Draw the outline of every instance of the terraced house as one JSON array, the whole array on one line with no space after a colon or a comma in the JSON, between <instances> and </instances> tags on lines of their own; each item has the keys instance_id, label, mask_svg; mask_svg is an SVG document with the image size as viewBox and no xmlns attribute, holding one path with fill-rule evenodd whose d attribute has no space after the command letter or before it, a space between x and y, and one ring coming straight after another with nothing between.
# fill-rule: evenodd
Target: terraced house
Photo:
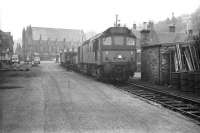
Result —
<instances>
[{"instance_id":1,"label":"terraced house","mask_svg":"<svg viewBox=\"0 0 200 133\"><path fill-rule=\"evenodd\" d=\"M4 63L8 63L12 54L13 54L13 44L14 46L13 38L10 32L4 32L0 30L0 64Z\"/></svg>"}]
</instances>

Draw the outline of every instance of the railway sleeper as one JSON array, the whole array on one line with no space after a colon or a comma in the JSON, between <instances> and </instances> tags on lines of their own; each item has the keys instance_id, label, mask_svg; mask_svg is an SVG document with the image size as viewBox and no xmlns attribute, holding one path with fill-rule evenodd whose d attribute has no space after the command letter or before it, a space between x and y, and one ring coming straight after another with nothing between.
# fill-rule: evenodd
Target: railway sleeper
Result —
<instances>
[{"instance_id":1,"label":"railway sleeper","mask_svg":"<svg viewBox=\"0 0 200 133\"><path fill-rule=\"evenodd\" d=\"M155 100L159 101L163 103L171 103L173 102L169 99L164 99L156 98Z\"/></svg>"},{"instance_id":2,"label":"railway sleeper","mask_svg":"<svg viewBox=\"0 0 200 133\"><path fill-rule=\"evenodd\" d=\"M189 111L189 113L194 114L200 118L200 112L198 111Z\"/></svg>"},{"instance_id":3,"label":"railway sleeper","mask_svg":"<svg viewBox=\"0 0 200 133\"><path fill-rule=\"evenodd\" d=\"M193 109L192 109L188 107L176 107L180 110L182 110L187 112L192 111L198 111Z\"/></svg>"},{"instance_id":4,"label":"railway sleeper","mask_svg":"<svg viewBox=\"0 0 200 133\"><path fill-rule=\"evenodd\" d=\"M172 104L170 105L177 104L182 104L178 101L175 101L171 99L166 99L166 102L165 100L163 101L167 104Z\"/></svg>"},{"instance_id":5,"label":"railway sleeper","mask_svg":"<svg viewBox=\"0 0 200 133\"><path fill-rule=\"evenodd\" d=\"M164 99L168 99L170 98L165 96L159 95L159 97L157 98Z\"/></svg>"},{"instance_id":6,"label":"railway sleeper","mask_svg":"<svg viewBox=\"0 0 200 133\"><path fill-rule=\"evenodd\" d=\"M155 100L154 96L148 95L149 96L145 95L139 95L139 96L149 99Z\"/></svg>"},{"instance_id":7,"label":"railway sleeper","mask_svg":"<svg viewBox=\"0 0 200 133\"><path fill-rule=\"evenodd\" d=\"M129 92L142 97L156 102L159 103L165 107L169 108L170 109L181 113L193 119L198 121L198 125L200 125L199 120L200 122L200 113L198 104L196 107L192 102L185 100L187 101L171 98L170 96L161 94L159 93L153 93L145 90L139 89L131 89L128 87L127 87L123 90L128 90Z\"/></svg>"},{"instance_id":8,"label":"railway sleeper","mask_svg":"<svg viewBox=\"0 0 200 133\"><path fill-rule=\"evenodd\" d=\"M182 110L189 112L194 111L195 112L199 112L200 113L197 109L191 108L185 108Z\"/></svg>"},{"instance_id":9,"label":"railway sleeper","mask_svg":"<svg viewBox=\"0 0 200 133\"><path fill-rule=\"evenodd\" d=\"M171 104L173 107L182 108L180 107L184 107L193 108L189 106L184 104Z\"/></svg>"},{"instance_id":10,"label":"railway sleeper","mask_svg":"<svg viewBox=\"0 0 200 133\"><path fill-rule=\"evenodd\" d=\"M139 94L146 96L144 95L149 96L153 96L153 94L149 93L141 93Z\"/></svg>"},{"instance_id":11,"label":"railway sleeper","mask_svg":"<svg viewBox=\"0 0 200 133\"><path fill-rule=\"evenodd\" d=\"M145 93L145 91L137 90L133 90L133 92L138 93Z\"/></svg>"}]
</instances>

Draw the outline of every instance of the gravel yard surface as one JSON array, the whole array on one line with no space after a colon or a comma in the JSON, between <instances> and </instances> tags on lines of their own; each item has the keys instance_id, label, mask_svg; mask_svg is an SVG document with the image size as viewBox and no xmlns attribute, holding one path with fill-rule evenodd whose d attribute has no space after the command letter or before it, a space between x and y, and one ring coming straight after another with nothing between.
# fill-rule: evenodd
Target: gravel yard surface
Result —
<instances>
[{"instance_id":1,"label":"gravel yard surface","mask_svg":"<svg viewBox=\"0 0 200 133\"><path fill-rule=\"evenodd\" d=\"M158 105L151 104L146 101L126 92L117 89L111 85L108 85L76 73L67 71L58 65L52 62L42 62L38 67L32 67L30 71L21 71L5 72L1 74L0 83L0 133L200 133L200 127L196 125L191 121L179 114L163 108Z\"/></svg>"}]
</instances>

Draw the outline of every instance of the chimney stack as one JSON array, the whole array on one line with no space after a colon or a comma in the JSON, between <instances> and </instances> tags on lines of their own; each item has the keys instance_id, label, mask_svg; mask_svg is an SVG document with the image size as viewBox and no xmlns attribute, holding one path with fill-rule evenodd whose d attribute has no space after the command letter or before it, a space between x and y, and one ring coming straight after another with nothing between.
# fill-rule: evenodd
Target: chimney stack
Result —
<instances>
[{"instance_id":1,"label":"chimney stack","mask_svg":"<svg viewBox=\"0 0 200 133\"><path fill-rule=\"evenodd\" d=\"M186 33L190 36L192 36L193 33L191 21L187 23L187 28L186 31L187 29Z\"/></svg>"},{"instance_id":2,"label":"chimney stack","mask_svg":"<svg viewBox=\"0 0 200 133\"><path fill-rule=\"evenodd\" d=\"M148 26L147 22L143 22L143 30L148 30Z\"/></svg>"},{"instance_id":3,"label":"chimney stack","mask_svg":"<svg viewBox=\"0 0 200 133\"><path fill-rule=\"evenodd\" d=\"M148 24L149 23L145 22L143 24L143 29L141 31L141 39L140 44L141 42L141 47L146 46L144 45L148 45L148 43L150 40L150 29L148 28Z\"/></svg>"},{"instance_id":4,"label":"chimney stack","mask_svg":"<svg viewBox=\"0 0 200 133\"><path fill-rule=\"evenodd\" d=\"M169 32L175 33L176 31L176 19L174 15L174 12L172 12L171 25L169 25Z\"/></svg>"},{"instance_id":5,"label":"chimney stack","mask_svg":"<svg viewBox=\"0 0 200 133\"><path fill-rule=\"evenodd\" d=\"M151 31L154 30L154 25L153 21L149 21L148 25L148 29Z\"/></svg>"}]
</instances>

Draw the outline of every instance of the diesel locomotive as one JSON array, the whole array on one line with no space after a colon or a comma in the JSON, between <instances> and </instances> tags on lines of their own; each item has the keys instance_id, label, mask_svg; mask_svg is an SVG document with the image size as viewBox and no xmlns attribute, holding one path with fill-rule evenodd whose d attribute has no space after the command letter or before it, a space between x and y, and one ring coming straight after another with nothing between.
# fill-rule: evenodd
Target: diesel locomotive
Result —
<instances>
[{"instance_id":1,"label":"diesel locomotive","mask_svg":"<svg viewBox=\"0 0 200 133\"><path fill-rule=\"evenodd\" d=\"M137 64L136 63L136 37L131 30L126 27L110 27L108 29L84 42L80 47L79 45L77 52L74 53L71 57L68 52L65 52L65 59L60 59L66 64L71 66L78 71L84 73L91 75L99 79L109 80L126 81L128 80L130 76L133 76L136 69Z\"/></svg>"}]
</instances>

